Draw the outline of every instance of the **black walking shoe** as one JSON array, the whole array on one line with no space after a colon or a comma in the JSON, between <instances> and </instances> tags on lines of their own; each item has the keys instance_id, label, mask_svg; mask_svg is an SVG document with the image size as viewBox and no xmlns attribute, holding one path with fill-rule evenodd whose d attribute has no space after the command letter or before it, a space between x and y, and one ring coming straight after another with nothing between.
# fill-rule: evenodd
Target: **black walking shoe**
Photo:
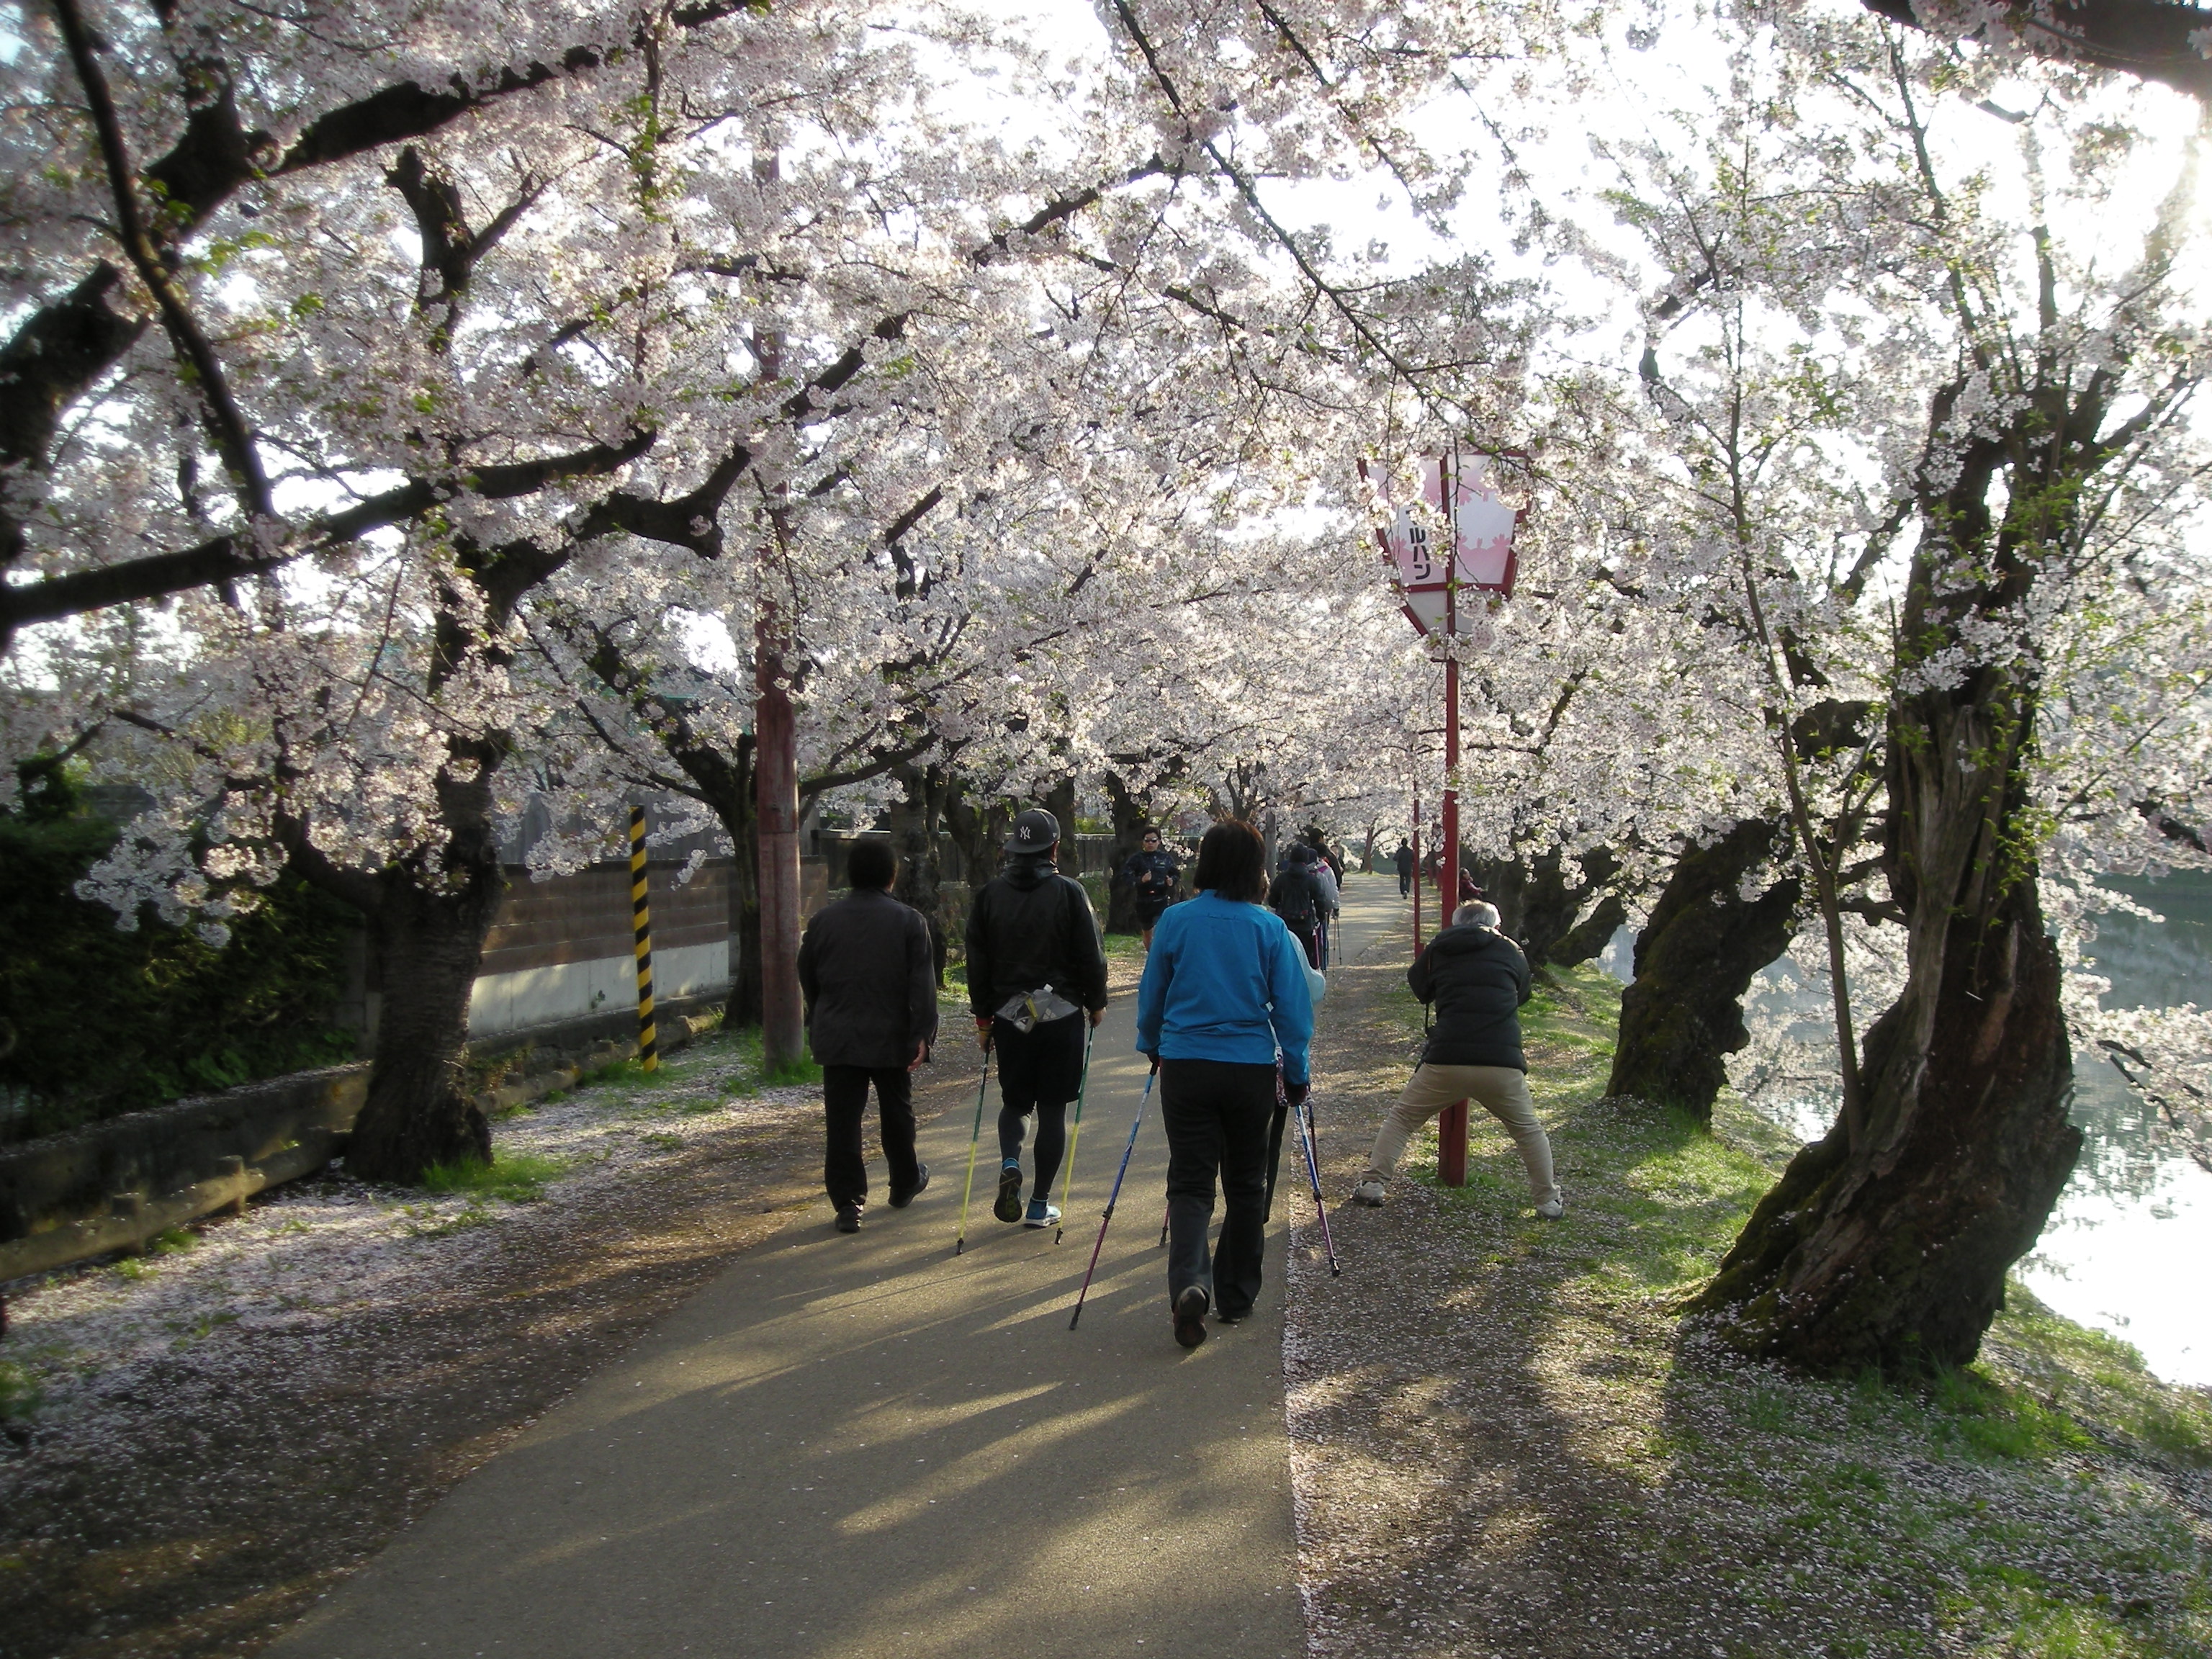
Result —
<instances>
[{"instance_id":1,"label":"black walking shoe","mask_svg":"<svg viewBox=\"0 0 2212 1659\"><path fill-rule=\"evenodd\" d=\"M924 1164L918 1166L917 1178L913 1187L902 1194L895 1190L889 1198L889 1204L893 1209L904 1208L911 1203L914 1198L927 1188L930 1178L928 1167Z\"/></svg>"},{"instance_id":2,"label":"black walking shoe","mask_svg":"<svg viewBox=\"0 0 2212 1659\"><path fill-rule=\"evenodd\" d=\"M861 1212L858 1206L840 1206L836 1212L835 1229L841 1233L848 1234L857 1233L861 1229Z\"/></svg>"},{"instance_id":3,"label":"black walking shoe","mask_svg":"<svg viewBox=\"0 0 2212 1659\"><path fill-rule=\"evenodd\" d=\"M1009 1163L1002 1167L994 1213L996 1218L1005 1223L1016 1223L1024 1219L1024 1206L1022 1200L1023 1176L1018 1164Z\"/></svg>"},{"instance_id":4,"label":"black walking shoe","mask_svg":"<svg viewBox=\"0 0 2212 1659\"><path fill-rule=\"evenodd\" d=\"M1176 1340L1185 1349L1194 1349L1206 1340L1206 1332L1204 1322L1208 1309L1209 1297L1203 1286L1194 1285L1185 1287L1173 1304L1173 1326Z\"/></svg>"}]
</instances>

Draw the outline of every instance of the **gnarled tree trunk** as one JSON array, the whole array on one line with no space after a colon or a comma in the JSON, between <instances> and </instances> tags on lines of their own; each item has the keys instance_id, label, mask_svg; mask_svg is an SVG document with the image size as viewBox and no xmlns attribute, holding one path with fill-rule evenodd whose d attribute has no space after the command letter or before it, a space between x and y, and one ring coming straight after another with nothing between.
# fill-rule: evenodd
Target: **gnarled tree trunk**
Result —
<instances>
[{"instance_id":1,"label":"gnarled tree trunk","mask_svg":"<svg viewBox=\"0 0 2212 1659\"><path fill-rule=\"evenodd\" d=\"M1748 1043L1741 1001L1754 975L1786 950L1801 893L1795 877L1778 882L1753 902L1740 897L1741 884L1770 854L1781 826L1769 819L1742 820L1710 846L1686 848L1634 947L1634 978L1623 994L1614 1061L1607 1092L1681 1108L1706 1121L1726 1077L1725 1057Z\"/></svg>"},{"instance_id":2,"label":"gnarled tree trunk","mask_svg":"<svg viewBox=\"0 0 2212 1659\"><path fill-rule=\"evenodd\" d=\"M2118 378L2100 358L2077 394L2067 383L2071 356L2049 352L2032 360L2036 377L2007 408L2003 425L1946 445L1921 481L1921 536L1899 618L1898 672L1907 682L1926 666L1933 682L1893 703L1887 737L1886 862L1893 896L1908 916L1908 979L1903 994L1865 1036L1857 1119L1848 1109L1826 1139L1804 1150L1764 1200L1696 1305L1735 1346L1826 1370L1915 1370L1970 1361L2002 1299L2005 1270L2034 1243L2077 1158L2082 1137L2066 1119L2073 1067L2060 1002L2060 964L2040 915L2027 786L2037 706L2035 653L1990 647L2022 627L2044 559L2074 543L2082 480L2119 452L2100 435ZM1929 430L1943 434L1978 370L1939 393ZM2040 261L2045 314L2056 314L2055 274L2047 258Z\"/></svg>"},{"instance_id":3,"label":"gnarled tree trunk","mask_svg":"<svg viewBox=\"0 0 2212 1659\"><path fill-rule=\"evenodd\" d=\"M432 1164L491 1158L489 1122L465 1091L463 1069L471 995L487 935L505 887L495 850L491 859L457 872L453 885L425 886L407 872L385 875L373 925L384 981L375 1050L365 1104L351 1131L345 1162L349 1171L363 1179L414 1183Z\"/></svg>"},{"instance_id":4,"label":"gnarled tree trunk","mask_svg":"<svg viewBox=\"0 0 2212 1659\"><path fill-rule=\"evenodd\" d=\"M1845 1121L1801 1152L1764 1200L1697 1304L1735 1346L1826 1370L1914 1370L1970 1362L2002 1299L2006 1269L2032 1246L2073 1168L2082 1139L2065 1115L2073 1079L2056 949L2045 933L2032 867L2009 837L2021 806L2018 761L2030 699L2007 675L1984 669L1960 693L1929 693L1899 708L1890 741L1893 888L1911 915L1910 972L1905 993L1864 1039L1865 1121L1856 1137Z\"/></svg>"}]
</instances>

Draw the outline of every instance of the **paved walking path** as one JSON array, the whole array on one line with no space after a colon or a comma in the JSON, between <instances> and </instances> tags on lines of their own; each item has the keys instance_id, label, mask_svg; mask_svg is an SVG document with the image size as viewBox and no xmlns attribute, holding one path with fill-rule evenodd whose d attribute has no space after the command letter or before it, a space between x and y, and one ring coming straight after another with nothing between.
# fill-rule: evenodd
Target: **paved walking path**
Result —
<instances>
[{"instance_id":1,"label":"paved walking path","mask_svg":"<svg viewBox=\"0 0 2212 1659\"><path fill-rule=\"evenodd\" d=\"M1154 1097L1079 1330L1067 1317L1144 1079L1129 997L1118 999L1099 1031L1066 1238L997 1223L988 1213L993 1086L966 1254L951 1253L975 1094L922 1133L933 1184L908 1211L876 1206L857 1238L834 1234L826 1208L755 1251L453 1493L270 1652L282 1659L511 1655L533 1659L658 1659L678 1654L866 1659L951 1655L1055 1659L1136 1654L1290 1659L1304 1653L1280 1377L1284 1227L1279 1205L1259 1315L1186 1356L1169 1334L1159 1228L1167 1153ZM1346 944L1358 949L1400 915L1392 884L1367 878L1346 895ZM1294 1143L1285 1146L1283 1184L1297 1181Z\"/></svg>"}]
</instances>

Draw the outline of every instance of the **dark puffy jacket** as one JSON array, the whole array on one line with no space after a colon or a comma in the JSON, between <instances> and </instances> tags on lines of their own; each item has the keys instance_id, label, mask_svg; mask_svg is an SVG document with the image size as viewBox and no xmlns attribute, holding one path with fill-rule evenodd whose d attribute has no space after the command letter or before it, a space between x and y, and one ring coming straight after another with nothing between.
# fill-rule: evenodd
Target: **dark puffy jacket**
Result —
<instances>
[{"instance_id":1,"label":"dark puffy jacket","mask_svg":"<svg viewBox=\"0 0 2212 1659\"><path fill-rule=\"evenodd\" d=\"M1436 1004L1435 1023L1423 1054L1424 1061L1441 1065L1482 1065L1525 1070L1516 1010L1531 996L1531 969L1514 941L1487 927L1454 926L1440 931L1408 969L1408 983L1419 1000Z\"/></svg>"},{"instance_id":2,"label":"dark puffy jacket","mask_svg":"<svg viewBox=\"0 0 2212 1659\"><path fill-rule=\"evenodd\" d=\"M1018 859L975 895L964 935L971 1010L979 1018L989 1017L1012 998L1048 985L1066 999L1093 1011L1107 1006L1107 966L1099 930L1087 896L1080 884L1039 859Z\"/></svg>"},{"instance_id":3,"label":"dark puffy jacket","mask_svg":"<svg viewBox=\"0 0 2212 1659\"><path fill-rule=\"evenodd\" d=\"M805 1002L811 1046L817 1063L885 1068L908 1065L917 1042L933 1042L938 1026L933 950L927 924L919 912L883 890L860 890L818 912L808 924L798 958L799 976Z\"/></svg>"}]
</instances>

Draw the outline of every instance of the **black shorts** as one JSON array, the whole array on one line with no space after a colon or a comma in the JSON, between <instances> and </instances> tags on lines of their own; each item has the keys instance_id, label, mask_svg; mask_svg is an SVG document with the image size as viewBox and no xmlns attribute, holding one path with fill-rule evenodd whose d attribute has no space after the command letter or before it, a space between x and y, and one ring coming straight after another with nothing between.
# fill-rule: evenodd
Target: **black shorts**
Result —
<instances>
[{"instance_id":1,"label":"black shorts","mask_svg":"<svg viewBox=\"0 0 2212 1659\"><path fill-rule=\"evenodd\" d=\"M1171 895L1150 897L1140 894L1136 898L1134 907L1136 915L1141 927L1147 928L1153 927L1165 910L1173 902Z\"/></svg>"},{"instance_id":2,"label":"black shorts","mask_svg":"<svg viewBox=\"0 0 2212 1659\"><path fill-rule=\"evenodd\" d=\"M1035 1026L1030 1032L1021 1032L1003 1018L994 1021L994 1041L1003 1097L1007 1107L1024 1111L1036 1103L1063 1104L1075 1100L1080 1089L1086 1020L1080 1012Z\"/></svg>"}]
</instances>

